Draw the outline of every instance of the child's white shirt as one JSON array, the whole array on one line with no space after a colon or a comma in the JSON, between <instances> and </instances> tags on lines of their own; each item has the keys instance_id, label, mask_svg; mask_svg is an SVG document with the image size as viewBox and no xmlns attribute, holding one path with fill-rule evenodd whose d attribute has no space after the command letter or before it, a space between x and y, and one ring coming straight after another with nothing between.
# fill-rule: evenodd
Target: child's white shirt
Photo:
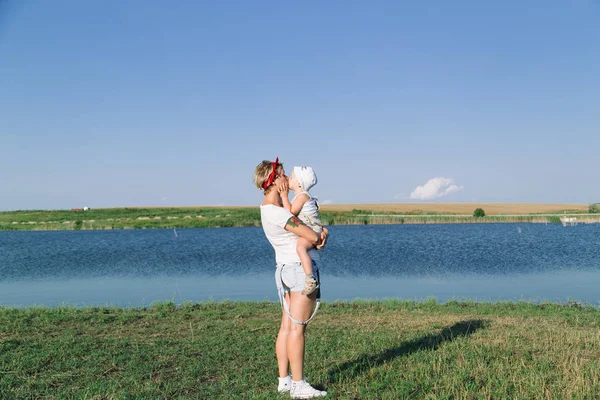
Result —
<instances>
[{"instance_id":1,"label":"child's white shirt","mask_svg":"<svg viewBox=\"0 0 600 400\"><path fill-rule=\"evenodd\" d=\"M322 224L320 218L319 211L319 206L316 198L312 197L307 191L304 191L296 195L295 195L291 202L292 204L301 194L306 194L309 198L303 205L298 215L298 216L302 222L319 234L322 230Z\"/></svg>"}]
</instances>

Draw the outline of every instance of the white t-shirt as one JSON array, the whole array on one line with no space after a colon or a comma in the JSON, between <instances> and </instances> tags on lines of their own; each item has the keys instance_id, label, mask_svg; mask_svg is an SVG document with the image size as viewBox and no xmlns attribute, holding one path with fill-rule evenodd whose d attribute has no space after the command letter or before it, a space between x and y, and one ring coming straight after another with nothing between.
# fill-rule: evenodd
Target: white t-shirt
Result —
<instances>
[{"instance_id":1,"label":"white t-shirt","mask_svg":"<svg viewBox=\"0 0 600 400\"><path fill-rule=\"evenodd\" d=\"M288 221L293 215L291 212L281 207L273 205L260 205L261 215L261 221L264 232L268 240L274 249L277 263L300 263L296 248L298 236L291 232L284 230ZM312 249L308 252L312 260L318 261L319 257L316 249Z\"/></svg>"}]
</instances>

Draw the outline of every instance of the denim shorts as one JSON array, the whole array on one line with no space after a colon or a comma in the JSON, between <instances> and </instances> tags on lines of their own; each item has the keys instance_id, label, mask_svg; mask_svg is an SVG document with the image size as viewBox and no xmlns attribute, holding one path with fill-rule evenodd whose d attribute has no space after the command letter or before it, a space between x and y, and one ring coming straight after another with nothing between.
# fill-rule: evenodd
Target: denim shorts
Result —
<instances>
[{"instance_id":1,"label":"denim shorts","mask_svg":"<svg viewBox=\"0 0 600 400\"><path fill-rule=\"evenodd\" d=\"M300 292L304 289L306 276L300 262L293 263L277 264L275 276L276 283L278 290L282 290L286 292L290 291L295 292ZM313 274L318 278L318 268L317 264L313 259ZM280 274L281 279L277 279Z\"/></svg>"}]
</instances>

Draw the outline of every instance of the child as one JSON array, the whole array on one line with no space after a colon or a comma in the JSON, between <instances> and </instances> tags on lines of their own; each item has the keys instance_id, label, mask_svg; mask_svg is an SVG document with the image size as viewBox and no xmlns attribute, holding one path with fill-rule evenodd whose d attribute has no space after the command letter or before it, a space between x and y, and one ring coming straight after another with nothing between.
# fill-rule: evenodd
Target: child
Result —
<instances>
[{"instance_id":1,"label":"child","mask_svg":"<svg viewBox=\"0 0 600 400\"><path fill-rule=\"evenodd\" d=\"M286 196L282 196L283 207L288 209L295 215L299 217L302 222L312 229L319 235L322 231L322 225L318 211L319 209L317 199L312 197L308 192L317 182L317 178L314 170L310 167L294 167L289 180L289 189L293 191L295 195L290 204ZM313 248L312 244L305 239L299 238L297 242L297 252L301 262L305 275L305 286L301 293L307 295L312 293L319 288L319 284L313 273L312 261L307 251Z\"/></svg>"}]
</instances>

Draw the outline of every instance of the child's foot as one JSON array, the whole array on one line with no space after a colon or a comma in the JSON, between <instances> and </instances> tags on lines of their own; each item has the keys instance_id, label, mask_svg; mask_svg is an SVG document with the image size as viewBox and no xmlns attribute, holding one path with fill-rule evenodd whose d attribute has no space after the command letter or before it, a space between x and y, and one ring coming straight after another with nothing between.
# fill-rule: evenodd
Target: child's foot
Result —
<instances>
[{"instance_id":1,"label":"child's foot","mask_svg":"<svg viewBox=\"0 0 600 400\"><path fill-rule=\"evenodd\" d=\"M320 286L317 280L314 276L315 275L309 274L311 275L306 275L305 282L305 286L301 293L303 295L309 295L319 288Z\"/></svg>"}]
</instances>

